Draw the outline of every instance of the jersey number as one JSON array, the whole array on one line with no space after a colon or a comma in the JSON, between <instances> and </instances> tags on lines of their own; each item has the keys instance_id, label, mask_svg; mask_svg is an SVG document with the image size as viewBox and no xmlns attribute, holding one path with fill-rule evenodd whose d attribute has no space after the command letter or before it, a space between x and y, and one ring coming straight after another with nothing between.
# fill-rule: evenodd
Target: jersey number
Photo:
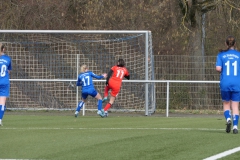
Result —
<instances>
[{"instance_id":1,"label":"jersey number","mask_svg":"<svg viewBox=\"0 0 240 160\"><path fill-rule=\"evenodd\" d=\"M227 61L225 64L225 65L227 68L226 69L226 73L227 71L226 75L230 75L230 61ZM232 64L234 71L234 76L237 76L237 61L234 61Z\"/></svg>"},{"instance_id":2,"label":"jersey number","mask_svg":"<svg viewBox=\"0 0 240 160\"><path fill-rule=\"evenodd\" d=\"M1 67L1 71L0 76L3 77L6 75L7 67L6 65L2 65Z\"/></svg>"},{"instance_id":3,"label":"jersey number","mask_svg":"<svg viewBox=\"0 0 240 160\"><path fill-rule=\"evenodd\" d=\"M122 70L117 70L117 74L116 77L120 77L122 79L124 75L124 71Z\"/></svg>"},{"instance_id":4,"label":"jersey number","mask_svg":"<svg viewBox=\"0 0 240 160\"><path fill-rule=\"evenodd\" d=\"M90 84L90 80L89 76L85 76L87 77L82 78L83 86L91 85Z\"/></svg>"}]
</instances>

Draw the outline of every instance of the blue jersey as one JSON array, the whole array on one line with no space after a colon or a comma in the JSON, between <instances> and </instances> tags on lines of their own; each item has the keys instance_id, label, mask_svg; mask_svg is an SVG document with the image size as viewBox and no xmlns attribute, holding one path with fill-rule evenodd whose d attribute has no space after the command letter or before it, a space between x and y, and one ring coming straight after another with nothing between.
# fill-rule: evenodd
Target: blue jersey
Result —
<instances>
[{"instance_id":1,"label":"blue jersey","mask_svg":"<svg viewBox=\"0 0 240 160\"><path fill-rule=\"evenodd\" d=\"M11 58L9 56L5 55L1 55L0 58L0 85L8 85L10 84L9 71L10 70L12 69L11 62Z\"/></svg>"},{"instance_id":2,"label":"blue jersey","mask_svg":"<svg viewBox=\"0 0 240 160\"><path fill-rule=\"evenodd\" d=\"M240 52L239 52L235 50L227 50L229 51L221 52L219 53L217 57L216 66L220 66L221 68L220 83L220 87L221 91L240 91Z\"/></svg>"},{"instance_id":3,"label":"blue jersey","mask_svg":"<svg viewBox=\"0 0 240 160\"><path fill-rule=\"evenodd\" d=\"M92 78L93 77L97 79L101 79L105 77L101 75L97 75L90 71L85 72L81 73L80 73L78 77L77 84L77 86L82 86L82 92L83 90L94 89L94 86Z\"/></svg>"}]
</instances>

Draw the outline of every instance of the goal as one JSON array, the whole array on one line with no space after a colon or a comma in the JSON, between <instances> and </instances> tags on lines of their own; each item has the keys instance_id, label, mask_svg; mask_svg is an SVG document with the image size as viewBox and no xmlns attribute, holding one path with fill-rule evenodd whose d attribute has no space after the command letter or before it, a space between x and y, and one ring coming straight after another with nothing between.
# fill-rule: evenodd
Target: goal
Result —
<instances>
[{"instance_id":1,"label":"goal","mask_svg":"<svg viewBox=\"0 0 240 160\"><path fill-rule=\"evenodd\" d=\"M124 80L121 90L115 102L111 108L112 111L144 111L147 116L155 112L155 89L154 84L146 81L154 79L154 59L152 49L152 36L150 31L110 31L90 30L86 31L48 30L0 30L0 40L8 47L6 52L12 59L12 64L10 97L7 102L7 109L46 110L75 110L77 104L81 99L81 87L69 87L76 82L77 77L80 72L80 66L84 64L88 65L90 70L97 74L107 73L111 66L115 65L119 58L123 58L126 62L126 66L130 73L131 81ZM85 107L86 110L96 110L96 98L88 97ZM94 86L103 97L105 80L94 80Z\"/></svg>"}]
</instances>

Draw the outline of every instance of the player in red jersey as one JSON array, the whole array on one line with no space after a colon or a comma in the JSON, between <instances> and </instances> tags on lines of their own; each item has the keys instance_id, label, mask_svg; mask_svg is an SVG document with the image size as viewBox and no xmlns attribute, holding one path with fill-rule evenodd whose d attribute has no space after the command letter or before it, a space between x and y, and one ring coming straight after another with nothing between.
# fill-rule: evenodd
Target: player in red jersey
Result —
<instances>
[{"instance_id":1,"label":"player in red jersey","mask_svg":"<svg viewBox=\"0 0 240 160\"><path fill-rule=\"evenodd\" d=\"M117 63L117 65L113 66L110 70L107 75L106 84L104 95L104 97L103 102L107 100L107 98L109 90L111 90L111 94L109 102L104 108L106 118L108 115L108 110L114 102L117 96L120 91L121 86L122 82L122 80L124 77L129 80L130 79L130 75L128 71L125 67L125 63L123 59L119 59Z\"/></svg>"}]
</instances>

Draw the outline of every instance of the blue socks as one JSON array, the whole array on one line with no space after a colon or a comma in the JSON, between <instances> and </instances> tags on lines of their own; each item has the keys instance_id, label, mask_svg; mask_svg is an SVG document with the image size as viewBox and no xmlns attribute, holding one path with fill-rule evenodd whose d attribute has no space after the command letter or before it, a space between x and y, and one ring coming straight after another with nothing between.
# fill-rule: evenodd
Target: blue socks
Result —
<instances>
[{"instance_id":1,"label":"blue socks","mask_svg":"<svg viewBox=\"0 0 240 160\"><path fill-rule=\"evenodd\" d=\"M233 126L238 126L239 116L240 115L233 115Z\"/></svg>"},{"instance_id":2,"label":"blue socks","mask_svg":"<svg viewBox=\"0 0 240 160\"><path fill-rule=\"evenodd\" d=\"M80 110L84 104L84 102L82 101L80 101L76 109L76 111L80 112Z\"/></svg>"},{"instance_id":3,"label":"blue socks","mask_svg":"<svg viewBox=\"0 0 240 160\"><path fill-rule=\"evenodd\" d=\"M229 118L231 119L231 111L230 110L226 110L225 112L224 110L224 116L226 120Z\"/></svg>"},{"instance_id":4,"label":"blue socks","mask_svg":"<svg viewBox=\"0 0 240 160\"><path fill-rule=\"evenodd\" d=\"M233 125L234 126L238 126L239 116L240 115L232 115ZM230 110L226 110L225 112L224 110L224 115L226 120L229 119L231 119L231 111Z\"/></svg>"},{"instance_id":5,"label":"blue socks","mask_svg":"<svg viewBox=\"0 0 240 160\"><path fill-rule=\"evenodd\" d=\"M84 103L85 102L81 101L77 104L79 105L76 107L76 111L79 112L80 112L81 108L83 107ZM102 110L102 100L98 100L98 103L97 104L98 110Z\"/></svg>"},{"instance_id":6,"label":"blue socks","mask_svg":"<svg viewBox=\"0 0 240 160\"><path fill-rule=\"evenodd\" d=\"M4 114L5 110L5 106L4 105L0 105L0 119L3 119Z\"/></svg>"},{"instance_id":7,"label":"blue socks","mask_svg":"<svg viewBox=\"0 0 240 160\"><path fill-rule=\"evenodd\" d=\"M102 110L102 100L98 100L98 105L97 103L98 110Z\"/></svg>"}]
</instances>

